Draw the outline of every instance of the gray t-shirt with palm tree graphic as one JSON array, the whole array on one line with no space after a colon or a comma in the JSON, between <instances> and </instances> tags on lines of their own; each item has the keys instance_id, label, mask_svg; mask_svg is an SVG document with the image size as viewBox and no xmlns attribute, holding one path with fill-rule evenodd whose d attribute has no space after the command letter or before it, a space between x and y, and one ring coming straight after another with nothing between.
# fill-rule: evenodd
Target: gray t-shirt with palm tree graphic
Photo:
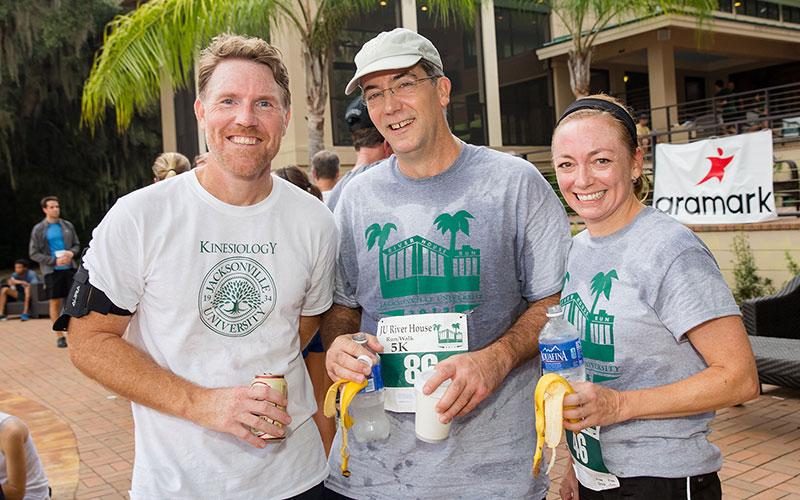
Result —
<instances>
[{"instance_id":1,"label":"gray t-shirt with palm tree graphic","mask_svg":"<svg viewBox=\"0 0 800 500\"><path fill-rule=\"evenodd\" d=\"M526 309L527 304L559 292L570 234L565 213L550 185L529 162L493 150L464 144L458 159L445 172L427 179L410 179L399 171L395 157L359 176L345 188L335 214L341 234L335 302L350 307L362 307L362 330L373 334L381 317L438 312L466 312L470 350L478 350L500 337ZM345 479L339 472L339 450L341 436L337 436L330 460L332 472L325 484L341 493L354 498L544 498L549 481L530 475L535 442L533 392L539 370L538 361L531 360L511 372L501 387L468 416L454 419L449 439L437 445L416 440L413 414L387 412L392 430L387 442L365 444L349 439L351 477Z\"/></svg>"},{"instance_id":2,"label":"gray t-shirt with palm tree graphic","mask_svg":"<svg viewBox=\"0 0 800 500\"><path fill-rule=\"evenodd\" d=\"M707 365L688 340L686 333L703 322L720 317L741 314L711 252L693 232L669 216L651 207L644 207L629 226L608 236L592 238L586 230L576 236L570 249L561 301L567 320L579 329L588 379L620 391L660 386L682 380L705 369ZM719 449L708 442L709 424L715 413L709 412L692 416L666 419L634 420L601 428L599 435L602 458L609 472L620 477L651 476L677 478L718 471L723 463ZM581 438L579 457L592 462L592 436L586 435ZM568 434L571 447L575 449L573 438Z\"/></svg>"}]
</instances>

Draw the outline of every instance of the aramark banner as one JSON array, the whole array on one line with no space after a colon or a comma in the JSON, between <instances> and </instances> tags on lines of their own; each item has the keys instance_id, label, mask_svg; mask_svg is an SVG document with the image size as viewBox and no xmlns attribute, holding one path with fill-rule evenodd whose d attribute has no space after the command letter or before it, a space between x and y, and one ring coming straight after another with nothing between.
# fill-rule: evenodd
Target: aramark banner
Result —
<instances>
[{"instance_id":1,"label":"aramark banner","mask_svg":"<svg viewBox=\"0 0 800 500\"><path fill-rule=\"evenodd\" d=\"M669 144L656 144L656 168L653 206L685 223L697 224L718 223L744 223L764 221L776 217L772 177L773 160L772 135L770 130L677 145Z\"/></svg>"}]
</instances>

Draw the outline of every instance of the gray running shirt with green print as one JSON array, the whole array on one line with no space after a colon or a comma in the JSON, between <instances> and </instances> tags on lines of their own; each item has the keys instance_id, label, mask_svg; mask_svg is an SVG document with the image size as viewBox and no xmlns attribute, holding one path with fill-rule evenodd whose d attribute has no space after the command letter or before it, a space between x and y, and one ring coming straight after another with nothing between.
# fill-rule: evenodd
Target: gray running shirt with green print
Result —
<instances>
[{"instance_id":1,"label":"gray running shirt with green print","mask_svg":"<svg viewBox=\"0 0 800 500\"><path fill-rule=\"evenodd\" d=\"M559 292L570 235L565 213L550 185L529 162L485 148L465 145L455 163L441 175L421 180L407 178L399 171L395 158L354 178L344 190L335 214L341 235L335 303L362 308L362 329L373 334L380 317L437 312L466 312L470 351L480 349L501 336L532 302ZM548 487L546 478L534 479L530 473L534 447L533 394L539 362L530 361L511 372L501 387L467 417L455 419L449 439L440 444L428 444L415 439L413 414L388 413L392 432L387 442L365 445L350 437L350 478L339 475L339 453L333 452L328 487L353 498L543 498ZM339 435L333 449L338 450Z\"/></svg>"},{"instance_id":2,"label":"gray running shirt with green print","mask_svg":"<svg viewBox=\"0 0 800 500\"><path fill-rule=\"evenodd\" d=\"M609 236L593 238L585 231L575 236L569 255L561 301L567 318L580 332L588 380L619 390L632 390L659 386L683 380L707 367L684 335L694 327L708 320L740 313L710 251L690 230L667 215L650 207L644 207L629 226ZM708 442L709 424L715 413L711 412L682 418L635 420L600 428L603 461L611 473L621 477L647 476L684 477L720 470L722 460L718 448Z\"/></svg>"}]
</instances>

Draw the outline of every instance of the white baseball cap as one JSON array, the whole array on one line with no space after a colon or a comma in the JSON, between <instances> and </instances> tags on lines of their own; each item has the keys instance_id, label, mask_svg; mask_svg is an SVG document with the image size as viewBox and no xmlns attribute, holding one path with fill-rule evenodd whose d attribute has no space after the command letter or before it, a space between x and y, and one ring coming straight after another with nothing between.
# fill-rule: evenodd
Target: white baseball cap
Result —
<instances>
[{"instance_id":1,"label":"white baseball cap","mask_svg":"<svg viewBox=\"0 0 800 500\"><path fill-rule=\"evenodd\" d=\"M417 64L420 60L424 59L443 71L443 65L438 51L428 39L413 31L403 28L397 28L388 32L382 32L374 38L365 43L355 57L356 71L354 76L346 86L345 92L348 96L358 87L360 78L374 72L407 68Z\"/></svg>"}]
</instances>

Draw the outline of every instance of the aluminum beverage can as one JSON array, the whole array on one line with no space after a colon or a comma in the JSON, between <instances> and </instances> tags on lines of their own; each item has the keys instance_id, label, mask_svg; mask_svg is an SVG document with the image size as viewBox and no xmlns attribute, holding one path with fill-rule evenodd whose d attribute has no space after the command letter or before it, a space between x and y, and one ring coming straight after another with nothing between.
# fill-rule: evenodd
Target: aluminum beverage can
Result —
<instances>
[{"instance_id":1,"label":"aluminum beverage can","mask_svg":"<svg viewBox=\"0 0 800 500\"><path fill-rule=\"evenodd\" d=\"M279 392L285 397L288 397L288 389L284 374L272 374L266 373L255 375L250 385L252 387L259 384L266 385ZM274 436L253 427L249 427L251 432L265 441L273 442L282 441L285 437ZM262 415L260 418L277 427L283 427L283 424L279 422ZM286 411L286 408L273 403L269 403L284 411Z\"/></svg>"}]
</instances>

